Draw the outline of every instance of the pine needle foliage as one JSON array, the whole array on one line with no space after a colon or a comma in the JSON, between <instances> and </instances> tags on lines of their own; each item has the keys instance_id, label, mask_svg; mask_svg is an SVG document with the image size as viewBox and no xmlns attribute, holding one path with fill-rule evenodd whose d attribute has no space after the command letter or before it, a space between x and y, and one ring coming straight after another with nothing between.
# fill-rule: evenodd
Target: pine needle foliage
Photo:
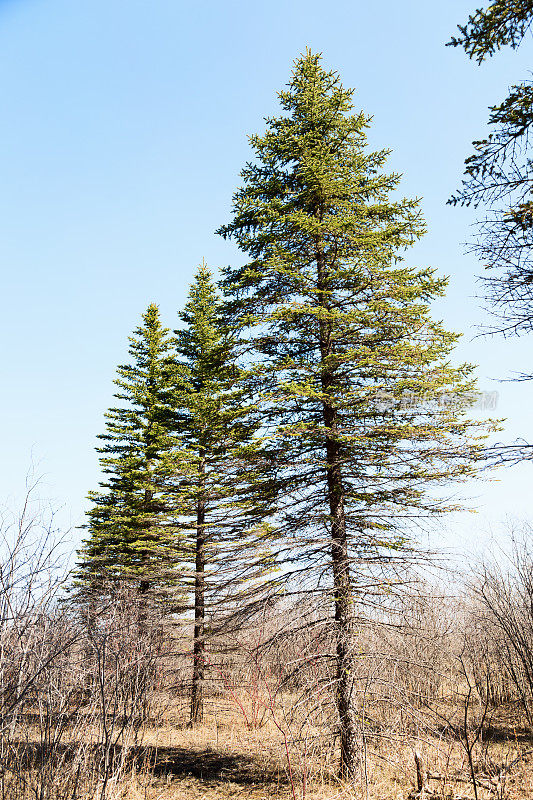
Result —
<instances>
[{"instance_id":1,"label":"pine needle foliage","mask_svg":"<svg viewBox=\"0 0 533 800\"><path fill-rule=\"evenodd\" d=\"M88 513L88 536L79 552L77 581L83 592L95 595L104 594L127 583L136 586L139 593L162 598L178 581L178 565L184 554L173 520L175 513L173 501L166 488L174 467L175 451L173 393L175 382L175 368L172 360L170 331L162 326L157 305L151 303L142 318L142 323L129 339L130 363L118 367L118 376L115 381L118 391L114 397L123 402L106 413L106 432L98 436L102 442L100 463L105 479L98 490L88 494L92 505Z\"/></svg>"},{"instance_id":2,"label":"pine needle foliage","mask_svg":"<svg viewBox=\"0 0 533 800\"><path fill-rule=\"evenodd\" d=\"M476 224L477 235L470 246L487 270L483 278L487 298L496 323L489 330L506 336L528 334L533 328L533 197L531 189L533 179L530 140L533 117L533 82L529 78L510 87L507 98L489 109L489 136L473 142L473 153L466 160L462 185L449 200L450 204L485 208L486 214ZM459 30L461 35L453 38L448 44L463 47L466 53L479 64L505 46L517 48L530 29L533 21L533 0L496 0L483 9L478 9ZM526 372L521 378L532 379L531 372Z\"/></svg>"},{"instance_id":3,"label":"pine needle foliage","mask_svg":"<svg viewBox=\"0 0 533 800\"><path fill-rule=\"evenodd\" d=\"M183 326L175 332L174 344L179 374L176 393L177 427L182 468L172 479L182 512L180 519L185 536L190 536L190 549L194 563L194 664L191 707L191 723L195 724L202 719L202 687L204 675L206 637L243 604L252 602L259 592L262 580L272 567L269 544L272 533L268 520L273 508L273 484L269 461L262 449L258 414L251 400L251 389L246 380L246 371L237 365L237 340L235 332L223 322L221 304L210 272L204 262L198 270L185 307L179 316Z\"/></svg>"},{"instance_id":4,"label":"pine needle foliage","mask_svg":"<svg viewBox=\"0 0 533 800\"><path fill-rule=\"evenodd\" d=\"M469 57L476 60L479 64L505 46L515 49L519 46L527 32L531 29L533 18L533 0L494 0L484 9L478 8L473 14L469 15L467 23L462 26L458 26L460 35L451 39L447 46L462 46Z\"/></svg>"},{"instance_id":5,"label":"pine needle foliage","mask_svg":"<svg viewBox=\"0 0 533 800\"><path fill-rule=\"evenodd\" d=\"M223 283L228 317L247 327L250 348L254 349L265 415L278 457L281 523L287 547L280 557L293 564L286 577L300 573L307 585L330 595L335 612L338 708L341 733L341 775L351 777L356 767L358 725L352 685L356 604L372 596L377 603L386 577L385 564L403 565L415 555L407 522L452 508L427 490L470 476L483 438L465 414L473 388L471 366L453 367L447 360L458 338L431 319L428 302L444 293L446 281L431 268L406 265L404 253L425 231L417 200L396 198L400 175L382 172L389 151L369 152L366 135L370 120L364 113L353 113L352 92L343 87L337 74L323 69L320 56L308 51L297 60L287 89L278 94L284 114L266 120L266 133L249 137L256 158L242 170L243 185L233 196L233 219L218 232L235 241L250 258L247 265L225 269Z\"/></svg>"}]
</instances>

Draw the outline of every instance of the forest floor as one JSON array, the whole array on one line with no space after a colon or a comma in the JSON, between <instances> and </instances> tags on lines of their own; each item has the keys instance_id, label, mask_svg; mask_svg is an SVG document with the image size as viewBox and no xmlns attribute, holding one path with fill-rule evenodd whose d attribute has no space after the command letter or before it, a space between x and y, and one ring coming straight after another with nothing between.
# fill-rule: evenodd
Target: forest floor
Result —
<instances>
[{"instance_id":1,"label":"forest floor","mask_svg":"<svg viewBox=\"0 0 533 800\"><path fill-rule=\"evenodd\" d=\"M193 730L171 722L149 729L143 739L144 768L130 776L123 797L129 800L356 800L407 800L415 795L416 773L414 759L414 747L422 751L430 777L424 798L464 800L474 797L464 745L438 730L432 735L420 735L416 741L406 736L369 736L361 753L360 769L353 786L344 785L335 777L338 755L336 743L329 742L323 731L307 731L307 741L298 740L288 728L280 725L281 730L269 719L257 730L250 730L237 715L229 716L213 706L203 724ZM533 734L508 713L491 720L484 730L474 751L474 761L478 779L478 800L533 800ZM503 765L509 766L503 781L497 782L497 775Z\"/></svg>"},{"instance_id":2,"label":"forest floor","mask_svg":"<svg viewBox=\"0 0 533 800\"><path fill-rule=\"evenodd\" d=\"M469 773L466 751L460 735L454 736L442 726L430 734L426 731L395 731L384 724L380 730L373 723L362 738L358 773L352 785L342 784L337 778L338 744L324 729L295 727L287 716L262 715L256 728L247 726L241 710L214 700L207 705L203 723L192 730L185 726L186 707L168 705L144 730L141 742L129 748L128 767L117 782L109 781L104 797L108 800L404 800L417 797L421 800L469 800L475 796ZM477 800L533 800L533 735L512 710L500 711L491 714L474 749L474 764L478 777ZM415 793L416 774L414 758L415 747L422 753L430 779L424 795ZM28 719L25 729L25 747L35 752L41 747L40 760L46 751L39 744L38 727ZM496 782L502 766L508 767L503 782ZM93 739L88 726L83 733L84 742ZM16 800L32 796L24 791ZM102 793L98 790L93 799L98 800ZM68 735L63 746L69 746Z\"/></svg>"}]
</instances>

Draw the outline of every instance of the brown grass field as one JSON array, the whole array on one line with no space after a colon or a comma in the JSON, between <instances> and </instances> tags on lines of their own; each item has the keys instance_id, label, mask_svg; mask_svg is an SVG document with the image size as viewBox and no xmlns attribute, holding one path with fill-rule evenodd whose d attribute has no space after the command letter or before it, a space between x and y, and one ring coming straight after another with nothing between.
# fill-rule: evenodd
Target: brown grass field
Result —
<instances>
[{"instance_id":1,"label":"brown grass field","mask_svg":"<svg viewBox=\"0 0 533 800\"><path fill-rule=\"evenodd\" d=\"M144 746L150 749L153 767L131 777L125 797L132 799L210 800L288 798L319 800L339 798L364 798L370 800L405 800L415 789L416 773L413 751L415 744L424 752L428 773L446 776L447 780L429 780L429 788L438 798L474 798L472 787L468 785L464 752L458 743L434 736L417 741L385 738L366 743L366 754L361 751L361 771L353 786L342 785L335 776L338 754L321 731L307 732L317 738L308 744L307 753L301 743L289 745L292 776L291 782L283 734L269 721L257 731L247 730L239 716L232 714L222 705L213 705L203 726L193 731L168 724L147 731ZM479 746L480 755L484 745L489 751L489 763L500 765L523 755L509 772L504 789L505 800L524 800L533 798L533 737L525 729L516 727L511 719L500 719L486 734L488 739ZM479 791L479 800L498 797L497 786Z\"/></svg>"},{"instance_id":2,"label":"brown grass field","mask_svg":"<svg viewBox=\"0 0 533 800\"><path fill-rule=\"evenodd\" d=\"M518 551L514 574L485 570L468 594L453 598L425 589L405 596L387 612L362 617L352 640L351 695L356 720L357 764L349 784L339 780L340 743L336 699L335 633L329 608L302 602L266 606L244 625L222 628L208 640L201 687L204 697L202 724L189 728L193 653L191 622L146 614L146 605L128 588L90 615L56 602L47 562L31 560L25 559L12 573L0 610L0 800L343 800L533 800L533 564L528 550ZM44 577L35 590L27 575Z\"/></svg>"},{"instance_id":3,"label":"brown grass field","mask_svg":"<svg viewBox=\"0 0 533 800\"><path fill-rule=\"evenodd\" d=\"M337 745L326 730L307 725L302 738L296 738L294 720L288 716L295 697L278 698L273 712L266 715L258 729L247 728L242 710L232 698L212 698L207 702L204 723L193 730L183 724L187 717L185 698L168 703L146 723L142 736L133 737L130 732L117 739L116 750L127 754L120 769L113 770L104 790L98 779L87 795L80 786L75 796L95 800L245 800L289 799L294 800L349 800L406 800L411 797L457 800L476 797L469 776L465 750L459 741L443 730L415 735L411 719L404 732L390 730L390 719L385 709L381 726L376 726L375 715L367 735L362 737L360 771L351 785L342 784L336 777ZM533 797L533 736L510 709L500 709L488 719L474 752L478 773L478 800L526 800ZM19 781L15 783L2 776L4 790L0 797L16 800L38 800L48 749L43 743L43 721L29 714L19 720L22 726L13 740L17 742ZM62 748L76 752L99 738L95 727L93 735L90 720L85 726L78 716L73 731L63 731ZM74 768L68 757L59 765L48 764L54 788L47 787L42 796L67 800L73 782L67 781L62 791L61 772L71 774ZM430 779L423 793L416 792L415 747L422 753ZM502 765L510 765L501 782L496 781Z\"/></svg>"}]
</instances>

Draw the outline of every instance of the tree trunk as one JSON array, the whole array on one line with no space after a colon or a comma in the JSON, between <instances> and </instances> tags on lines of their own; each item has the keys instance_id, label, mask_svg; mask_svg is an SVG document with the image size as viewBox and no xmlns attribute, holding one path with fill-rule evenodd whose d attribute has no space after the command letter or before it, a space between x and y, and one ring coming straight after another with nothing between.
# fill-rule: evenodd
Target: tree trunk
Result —
<instances>
[{"instance_id":1,"label":"tree trunk","mask_svg":"<svg viewBox=\"0 0 533 800\"><path fill-rule=\"evenodd\" d=\"M357 719L353 689L354 657L353 645L354 631L354 606L347 537L341 462L341 448L337 436L337 411L327 396L334 383L334 366L331 361L334 354L330 322L326 319L321 319L319 333L322 364L321 385L325 396L322 402L324 423L327 430L326 439L326 456L327 490L331 527L331 545L336 632L336 676L337 680L336 701L340 724L341 753L339 771L342 779L351 780L355 773L357 754ZM317 240L316 247L318 301L324 308L328 308L325 255L321 245Z\"/></svg>"},{"instance_id":2,"label":"tree trunk","mask_svg":"<svg viewBox=\"0 0 533 800\"><path fill-rule=\"evenodd\" d=\"M206 543L205 526L205 505L204 486L205 464L203 453L201 454L199 469L200 478L199 483L199 493L197 505L196 548L195 571L195 593L194 614L195 618L194 631L192 688L191 696L190 723L191 727L202 722L203 716L203 688L205 668L205 547Z\"/></svg>"},{"instance_id":3,"label":"tree trunk","mask_svg":"<svg viewBox=\"0 0 533 800\"><path fill-rule=\"evenodd\" d=\"M328 495L331 523L331 536L336 632L337 691L336 700L340 723L341 756L340 763L340 774L343 779L350 780L355 772L357 753L357 720L353 687L354 659L353 643L354 635L354 607L347 541L339 444L328 436L326 442ZM334 428L335 414L333 409L325 403L324 408L324 419L326 426Z\"/></svg>"}]
</instances>

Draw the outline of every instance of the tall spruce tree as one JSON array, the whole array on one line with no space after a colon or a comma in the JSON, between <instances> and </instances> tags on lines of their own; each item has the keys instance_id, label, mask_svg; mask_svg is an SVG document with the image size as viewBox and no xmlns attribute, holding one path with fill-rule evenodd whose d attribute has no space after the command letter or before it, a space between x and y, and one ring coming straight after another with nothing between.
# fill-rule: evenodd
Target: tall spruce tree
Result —
<instances>
[{"instance_id":1,"label":"tall spruce tree","mask_svg":"<svg viewBox=\"0 0 533 800\"><path fill-rule=\"evenodd\" d=\"M268 543L270 532L268 517L272 513L273 487L268 460L264 454L258 433L259 419L257 411L252 404L245 371L236 364L236 335L223 323L220 301L208 268L203 264L198 270L184 311L179 315L184 327L174 332L179 374L176 393L177 425L182 467L174 477L174 485L182 510L181 522L185 534L193 530L191 545L194 563L194 653L190 719L192 726L202 720L207 620L214 628L230 610L237 609L259 589L260 580L271 567Z\"/></svg>"},{"instance_id":2,"label":"tall spruce tree","mask_svg":"<svg viewBox=\"0 0 533 800\"><path fill-rule=\"evenodd\" d=\"M354 635L358 604L387 580L375 571L413 556L408 520L451 508L427 490L470 475L480 447L481 432L473 430L464 412L472 386L470 366L453 368L447 360L457 338L431 319L427 302L443 293L446 282L431 269L406 266L402 253L424 233L417 200L394 199L400 176L381 172L389 151L368 152L366 137L369 117L352 111L352 92L343 88L336 73L323 70L319 55L308 52L297 60L288 88L279 95L284 114L267 120L266 133L249 137L256 159L242 170L243 185L233 196L233 220L218 231L235 241L251 260L244 266L225 270L226 315L247 326L250 347L255 349L266 419L275 429L281 503L279 515L287 540L285 556L293 566L286 576L300 572L309 583L315 567L317 592L328 570L326 588L333 600L336 647L336 701L340 723L341 775L350 779L356 767L358 725L354 690Z\"/></svg>"},{"instance_id":3,"label":"tall spruce tree","mask_svg":"<svg viewBox=\"0 0 533 800\"><path fill-rule=\"evenodd\" d=\"M133 586L140 595L161 599L177 581L177 566L184 553L173 520L173 501L167 490L169 478L174 468L175 452L173 394L175 382L175 368L172 361L170 331L162 326L157 305L151 303L143 316L141 325L129 340L130 363L118 366L118 376L115 381L119 391L114 396L124 404L107 411L106 432L98 437L105 443L98 450L101 454L100 462L105 479L100 485L100 490L89 493L92 506L88 513L88 536L78 554L77 582L82 596L102 596L125 584Z\"/></svg>"}]
</instances>

